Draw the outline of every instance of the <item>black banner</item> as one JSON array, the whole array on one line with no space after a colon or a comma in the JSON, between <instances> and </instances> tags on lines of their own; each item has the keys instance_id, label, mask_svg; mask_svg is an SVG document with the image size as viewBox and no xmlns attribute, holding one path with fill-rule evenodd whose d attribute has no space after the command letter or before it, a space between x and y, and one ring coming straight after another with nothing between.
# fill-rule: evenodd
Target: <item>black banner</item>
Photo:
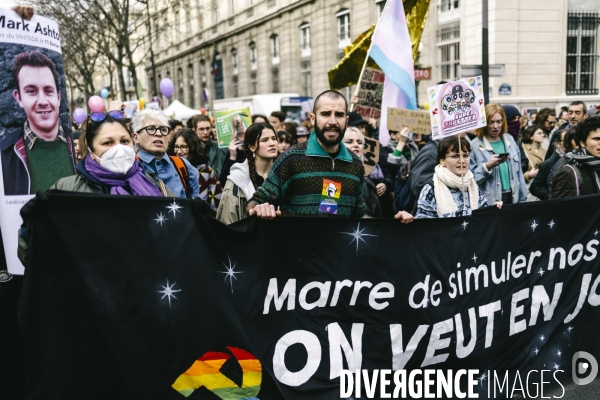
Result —
<instances>
[{"instance_id":1,"label":"black banner","mask_svg":"<svg viewBox=\"0 0 600 400\"><path fill-rule=\"evenodd\" d=\"M598 330L600 295L598 196L477 210L472 217L415 221L407 226L391 220L280 218L270 221L247 219L231 228L203 214L195 201L121 196L82 196L52 192L35 209L22 300L22 322L29 351L33 398L74 399L306 399L340 399L340 370L395 370L478 370L470 387L464 375L450 397L468 389L485 399L504 380L503 394L520 395L535 382L571 381L572 357L581 351L599 359ZM368 396L363 385L361 398L380 398L380 391ZM403 397L418 397L409 391Z\"/></svg>"}]
</instances>

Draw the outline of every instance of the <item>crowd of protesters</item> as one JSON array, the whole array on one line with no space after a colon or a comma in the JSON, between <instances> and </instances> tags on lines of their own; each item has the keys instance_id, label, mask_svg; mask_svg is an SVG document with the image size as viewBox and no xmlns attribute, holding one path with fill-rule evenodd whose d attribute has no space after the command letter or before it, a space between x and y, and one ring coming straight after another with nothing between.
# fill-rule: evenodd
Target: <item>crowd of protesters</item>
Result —
<instances>
[{"instance_id":1,"label":"crowd of protesters","mask_svg":"<svg viewBox=\"0 0 600 400\"><path fill-rule=\"evenodd\" d=\"M100 193L158 195L200 198L209 204L212 214L227 225L257 213L259 217L272 218L278 215L345 216L379 218L397 218L407 222L421 218L465 216L482 207L575 196L600 192L600 179L596 172L600 167L600 117L591 116L584 102L576 101L558 111L548 108L539 109L530 119L512 105L488 104L485 108L487 127L441 140L430 140L429 135L416 135L407 127L399 131L390 131L390 140L381 148L377 165L369 174L364 174L363 157L366 137L378 139L378 126L350 110L346 100L339 92L328 90L316 98L310 119L299 124L286 120L286 115L278 109L269 115L251 115L252 125L245 130L241 129L226 149L218 147L214 119L204 114L196 115L186 121L170 120L160 111L146 110L137 113L132 120L124 120L120 102L112 102L110 112L89 117L82 127L74 126L73 137L78 160L75 176L62 179L54 185L55 189Z\"/></svg>"}]
</instances>

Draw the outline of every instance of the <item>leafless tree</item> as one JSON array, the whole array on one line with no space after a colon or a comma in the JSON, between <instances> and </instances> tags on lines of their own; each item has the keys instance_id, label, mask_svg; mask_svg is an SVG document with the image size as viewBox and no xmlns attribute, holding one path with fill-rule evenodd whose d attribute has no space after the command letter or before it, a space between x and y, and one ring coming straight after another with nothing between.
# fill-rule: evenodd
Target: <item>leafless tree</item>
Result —
<instances>
[{"instance_id":1,"label":"leafless tree","mask_svg":"<svg viewBox=\"0 0 600 400\"><path fill-rule=\"evenodd\" d=\"M135 88L138 80L136 69L145 59L150 50L147 24L157 15L161 17L166 14L166 10L160 10L149 17L145 11L144 5L133 0L39 0L33 2L36 12L56 20L60 26L65 72L70 84L89 96L96 92L93 81L94 76L101 70L110 75L112 88L113 71L117 72L117 77L122 100L126 100L127 85L124 71L128 72ZM156 36L160 35L159 27L153 27L152 34ZM167 28L168 24L164 24L163 29Z\"/></svg>"}]
</instances>

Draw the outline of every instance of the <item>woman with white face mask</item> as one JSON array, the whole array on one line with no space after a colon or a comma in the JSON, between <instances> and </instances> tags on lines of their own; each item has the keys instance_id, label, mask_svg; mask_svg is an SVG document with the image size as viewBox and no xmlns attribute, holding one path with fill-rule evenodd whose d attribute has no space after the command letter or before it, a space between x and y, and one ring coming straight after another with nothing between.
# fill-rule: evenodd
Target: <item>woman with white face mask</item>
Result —
<instances>
[{"instance_id":1,"label":"woman with white face mask","mask_svg":"<svg viewBox=\"0 0 600 400\"><path fill-rule=\"evenodd\" d=\"M51 189L91 193L100 193L116 195L175 196L160 180L145 173L138 164L131 137L123 122L123 115L121 111L110 111L106 113L93 113L89 115L85 136L88 147L87 155L76 167L76 175L59 179Z\"/></svg>"}]
</instances>

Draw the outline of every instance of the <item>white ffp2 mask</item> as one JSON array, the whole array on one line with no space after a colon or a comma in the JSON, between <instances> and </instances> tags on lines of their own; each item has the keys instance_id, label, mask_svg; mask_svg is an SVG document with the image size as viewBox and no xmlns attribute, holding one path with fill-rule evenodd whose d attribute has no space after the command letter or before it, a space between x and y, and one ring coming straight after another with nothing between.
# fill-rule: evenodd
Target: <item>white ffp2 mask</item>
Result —
<instances>
[{"instance_id":1,"label":"white ffp2 mask","mask_svg":"<svg viewBox=\"0 0 600 400\"><path fill-rule=\"evenodd\" d=\"M112 172L123 174L127 173L133 165L135 161L135 152L133 148L121 144L117 144L104 153L101 157L96 156L90 149L90 152L98 161L101 166Z\"/></svg>"}]
</instances>

